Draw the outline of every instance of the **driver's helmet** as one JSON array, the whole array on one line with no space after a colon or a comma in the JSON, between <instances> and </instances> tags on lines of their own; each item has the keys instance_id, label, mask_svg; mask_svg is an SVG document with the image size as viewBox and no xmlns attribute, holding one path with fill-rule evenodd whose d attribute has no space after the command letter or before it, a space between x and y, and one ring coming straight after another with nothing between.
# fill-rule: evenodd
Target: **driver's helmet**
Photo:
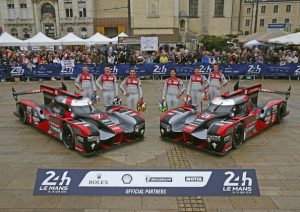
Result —
<instances>
[{"instance_id":1,"label":"driver's helmet","mask_svg":"<svg viewBox=\"0 0 300 212\"><path fill-rule=\"evenodd\" d=\"M113 103L113 105L118 106L116 105L121 105L122 104L122 100L118 97L115 97Z\"/></svg>"},{"instance_id":2,"label":"driver's helmet","mask_svg":"<svg viewBox=\"0 0 300 212\"><path fill-rule=\"evenodd\" d=\"M146 109L146 103L141 99L140 99L137 104L137 111L140 112L144 112Z\"/></svg>"},{"instance_id":3,"label":"driver's helmet","mask_svg":"<svg viewBox=\"0 0 300 212\"><path fill-rule=\"evenodd\" d=\"M191 99L192 101L191 96L188 95L184 97L184 104L187 105L191 105L192 103Z\"/></svg>"},{"instance_id":4,"label":"driver's helmet","mask_svg":"<svg viewBox=\"0 0 300 212\"><path fill-rule=\"evenodd\" d=\"M167 102L162 100L160 100L158 104L158 109L159 107L160 112L166 112L168 109Z\"/></svg>"}]
</instances>

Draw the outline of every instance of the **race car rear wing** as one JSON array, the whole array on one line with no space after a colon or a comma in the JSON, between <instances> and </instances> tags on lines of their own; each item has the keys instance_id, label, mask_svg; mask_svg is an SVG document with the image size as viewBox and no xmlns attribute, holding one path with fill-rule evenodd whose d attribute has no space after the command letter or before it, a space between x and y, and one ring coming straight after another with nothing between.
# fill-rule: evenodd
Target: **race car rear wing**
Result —
<instances>
[{"instance_id":1,"label":"race car rear wing","mask_svg":"<svg viewBox=\"0 0 300 212\"><path fill-rule=\"evenodd\" d=\"M15 101L18 101L18 96L32 94L40 93L48 91L55 93L55 89L57 92L56 96L59 93L63 93L65 95L66 95L65 93L70 94L67 91L67 86L63 83L62 82L62 87L57 88L53 88L48 86L41 85L40 88L41 89L34 89L20 92L16 92L16 91L13 86L12 89L12 95ZM78 96L77 94L76 97ZM70 95L72 95L71 93ZM59 91L61 92L58 92Z\"/></svg>"},{"instance_id":2,"label":"race car rear wing","mask_svg":"<svg viewBox=\"0 0 300 212\"><path fill-rule=\"evenodd\" d=\"M239 81L237 81L237 82L234 86L234 91L231 93L222 95L222 97L226 98L241 94L248 95L249 95L260 92L269 93L281 94L286 95L286 102L289 98L291 93L291 85L287 91L279 91L268 89L263 89L261 84L258 84L256 85L243 88L239 86Z\"/></svg>"}]
</instances>

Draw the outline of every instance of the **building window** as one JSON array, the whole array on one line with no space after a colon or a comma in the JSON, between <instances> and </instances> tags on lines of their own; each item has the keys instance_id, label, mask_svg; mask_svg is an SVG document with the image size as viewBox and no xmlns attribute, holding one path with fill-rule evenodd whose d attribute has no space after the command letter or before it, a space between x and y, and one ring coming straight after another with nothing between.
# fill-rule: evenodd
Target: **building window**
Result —
<instances>
[{"instance_id":1,"label":"building window","mask_svg":"<svg viewBox=\"0 0 300 212\"><path fill-rule=\"evenodd\" d=\"M247 8L247 14L250 14L251 12L251 8Z\"/></svg>"},{"instance_id":2,"label":"building window","mask_svg":"<svg viewBox=\"0 0 300 212\"><path fill-rule=\"evenodd\" d=\"M16 14L15 7L13 3L9 3L8 5L7 3L8 11L8 19L15 19L16 18Z\"/></svg>"},{"instance_id":3,"label":"building window","mask_svg":"<svg viewBox=\"0 0 300 212\"><path fill-rule=\"evenodd\" d=\"M78 3L86 3L86 0L78 0Z\"/></svg>"},{"instance_id":4,"label":"building window","mask_svg":"<svg viewBox=\"0 0 300 212\"><path fill-rule=\"evenodd\" d=\"M73 17L73 10L71 9L66 9L66 17Z\"/></svg>"},{"instance_id":5,"label":"building window","mask_svg":"<svg viewBox=\"0 0 300 212\"><path fill-rule=\"evenodd\" d=\"M27 8L27 4L25 3L20 3L20 8Z\"/></svg>"},{"instance_id":6,"label":"building window","mask_svg":"<svg viewBox=\"0 0 300 212\"><path fill-rule=\"evenodd\" d=\"M79 11L79 17L86 17L86 8L80 8Z\"/></svg>"},{"instance_id":7,"label":"building window","mask_svg":"<svg viewBox=\"0 0 300 212\"><path fill-rule=\"evenodd\" d=\"M278 5L274 5L273 12L274 13L278 13Z\"/></svg>"},{"instance_id":8,"label":"building window","mask_svg":"<svg viewBox=\"0 0 300 212\"><path fill-rule=\"evenodd\" d=\"M289 18L286 18L284 22L287 23L289 23Z\"/></svg>"},{"instance_id":9,"label":"building window","mask_svg":"<svg viewBox=\"0 0 300 212\"><path fill-rule=\"evenodd\" d=\"M190 0L189 3L189 16L198 16L198 0Z\"/></svg>"},{"instance_id":10,"label":"building window","mask_svg":"<svg viewBox=\"0 0 300 212\"><path fill-rule=\"evenodd\" d=\"M68 27L67 30L68 33L74 32L73 28L72 27Z\"/></svg>"},{"instance_id":11,"label":"building window","mask_svg":"<svg viewBox=\"0 0 300 212\"><path fill-rule=\"evenodd\" d=\"M291 12L291 5L286 5L286 12L289 13Z\"/></svg>"},{"instance_id":12,"label":"building window","mask_svg":"<svg viewBox=\"0 0 300 212\"><path fill-rule=\"evenodd\" d=\"M23 31L24 38L26 39L30 38L30 33L28 28L24 28Z\"/></svg>"},{"instance_id":13,"label":"building window","mask_svg":"<svg viewBox=\"0 0 300 212\"><path fill-rule=\"evenodd\" d=\"M264 19L260 19L260 26L263 27L264 25Z\"/></svg>"},{"instance_id":14,"label":"building window","mask_svg":"<svg viewBox=\"0 0 300 212\"><path fill-rule=\"evenodd\" d=\"M181 20L180 23L180 29L185 29L185 20Z\"/></svg>"},{"instance_id":15,"label":"building window","mask_svg":"<svg viewBox=\"0 0 300 212\"><path fill-rule=\"evenodd\" d=\"M246 23L245 26L248 27L250 26L250 19L246 19Z\"/></svg>"},{"instance_id":16,"label":"building window","mask_svg":"<svg viewBox=\"0 0 300 212\"><path fill-rule=\"evenodd\" d=\"M41 12L42 18L44 14L51 14L51 15L54 19L55 15L55 10L53 6L51 4L47 3L43 5L41 9Z\"/></svg>"},{"instance_id":17,"label":"building window","mask_svg":"<svg viewBox=\"0 0 300 212\"><path fill-rule=\"evenodd\" d=\"M81 36L82 38L86 38L87 36L87 30L84 26L81 30Z\"/></svg>"},{"instance_id":18,"label":"building window","mask_svg":"<svg viewBox=\"0 0 300 212\"><path fill-rule=\"evenodd\" d=\"M8 3L10 4L7 4L8 9L14 9L15 7L13 3Z\"/></svg>"},{"instance_id":19,"label":"building window","mask_svg":"<svg viewBox=\"0 0 300 212\"><path fill-rule=\"evenodd\" d=\"M272 19L272 23L274 24L277 23L277 19Z\"/></svg>"},{"instance_id":20,"label":"building window","mask_svg":"<svg viewBox=\"0 0 300 212\"><path fill-rule=\"evenodd\" d=\"M72 3L72 0L64 0L65 5L66 4L68 4Z\"/></svg>"},{"instance_id":21,"label":"building window","mask_svg":"<svg viewBox=\"0 0 300 212\"><path fill-rule=\"evenodd\" d=\"M245 31L245 35L249 35L249 31Z\"/></svg>"},{"instance_id":22,"label":"building window","mask_svg":"<svg viewBox=\"0 0 300 212\"><path fill-rule=\"evenodd\" d=\"M266 11L266 6L261 6L261 13L265 13Z\"/></svg>"},{"instance_id":23,"label":"building window","mask_svg":"<svg viewBox=\"0 0 300 212\"><path fill-rule=\"evenodd\" d=\"M214 16L218 17L223 16L224 16L224 0L215 0L215 9Z\"/></svg>"},{"instance_id":24,"label":"building window","mask_svg":"<svg viewBox=\"0 0 300 212\"><path fill-rule=\"evenodd\" d=\"M16 28L12 28L11 31L11 35L17 38L18 38L18 33Z\"/></svg>"}]
</instances>

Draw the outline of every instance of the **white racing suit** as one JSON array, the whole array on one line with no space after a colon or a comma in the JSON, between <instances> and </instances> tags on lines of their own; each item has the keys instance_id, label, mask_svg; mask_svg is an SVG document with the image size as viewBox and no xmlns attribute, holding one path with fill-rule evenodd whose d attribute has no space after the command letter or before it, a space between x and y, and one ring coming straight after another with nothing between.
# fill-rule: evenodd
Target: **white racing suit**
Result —
<instances>
[{"instance_id":1,"label":"white racing suit","mask_svg":"<svg viewBox=\"0 0 300 212\"><path fill-rule=\"evenodd\" d=\"M184 84L182 80L176 77L172 78L172 76L165 81L163 91L163 99L166 99L168 108L168 110L176 108L179 106L179 98L177 98L177 95L183 95L185 88Z\"/></svg>"},{"instance_id":2,"label":"white racing suit","mask_svg":"<svg viewBox=\"0 0 300 212\"><path fill-rule=\"evenodd\" d=\"M118 96L118 87L116 77L111 73L109 74L104 74L100 75L98 79L96 80L96 84L100 89L104 89L103 92L103 96L105 108L106 107L113 105L114 97L117 96Z\"/></svg>"},{"instance_id":3,"label":"white racing suit","mask_svg":"<svg viewBox=\"0 0 300 212\"><path fill-rule=\"evenodd\" d=\"M87 98L91 99L92 94L96 91L96 88L93 75L92 74L88 72L87 74L83 73L79 74L75 81L75 86L80 89L82 88L83 89L82 94L83 97L87 97Z\"/></svg>"},{"instance_id":4,"label":"white racing suit","mask_svg":"<svg viewBox=\"0 0 300 212\"><path fill-rule=\"evenodd\" d=\"M192 104L193 105L197 107L197 111L200 112L201 112L202 108L202 98L203 88L202 86L204 82L208 82L207 81L206 77L200 74L200 75L193 74L190 78L187 91L187 95L191 96Z\"/></svg>"},{"instance_id":5,"label":"white racing suit","mask_svg":"<svg viewBox=\"0 0 300 212\"><path fill-rule=\"evenodd\" d=\"M209 84L209 102L210 104L214 97L220 96L220 91L222 86L224 86L227 82L227 81L223 74L219 71L214 71L209 74L208 82Z\"/></svg>"},{"instance_id":6,"label":"white racing suit","mask_svg":"<svg viewBox=\"0 0 300 212\"><path fill-rule=\"evenodd\" d=\"M139 77L128 77L124 79L120 86L121 89L124 94L124 95L128 94L127 101L128 108L129 108L136 111L137 109L137 103L140 97L141 99L142 95L142 91L141 82L138 78Z\"/></svg>"}]
</instances>

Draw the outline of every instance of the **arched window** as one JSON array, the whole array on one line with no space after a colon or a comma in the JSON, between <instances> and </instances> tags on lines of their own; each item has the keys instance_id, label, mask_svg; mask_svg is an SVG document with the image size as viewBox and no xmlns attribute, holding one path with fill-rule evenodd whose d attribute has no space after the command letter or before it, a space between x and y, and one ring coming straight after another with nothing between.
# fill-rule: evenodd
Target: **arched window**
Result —
<instances>
[{"instance_id":1,"label":"arched window","mask_svg":"<svg viewBox=\"0 0 300 212\"><path fill-rule=\"evenodd\" d=\"M43 5L41 9L41 15L43 16L45 14L51 14L51 15L54 19L55 15L55 10L53 6L49 3L47 3Z\"/></svg>"},{"instance_id":2,"label":"arched window","mask_svg":"<svg viewBox=\"0 0 300 212\"><path fill-rule=\"evenodd\" d=\"M180 23L180 29L184 29L185 27L185 20L181 20Z\"/></svg>"},{"instance_id":3,"label":"arched window","mask_svg":"<svg viewBox=\"0 0 300 212\"><path fill-rule=\"evenodd\" d=\"M72 27L68 27L67 32L70 32L68 33L73 32L74 32L73 28Z\"/></svg>"},{"instance_id":4,"label":"arched window","mask_svg":"<svg viewBox=\"0 0 300 212\"><path fill-rule=\"evenodd\" d=\"M23 30L23 34L25 39L30 38L29 28L28 30L28 28L24 28Z\"/></svg>"},{"instance_id":5,"label":"arched window","mask_svg":"<svg viewBox=\"0 0 300 212\"><path fill-rule=\"evenodd\" d=\"M81 36L82 38L86 38L87 36L87 31L86 27L82 27L81 30Z\"/></svg>"},{"instance_id":6,"label":"arched window","mask_svg":"<svg viewBox=\"0 0 300 212\"><path fill-rule=\"evenodd\" d=\"M12 28L11 31L11 35L17 38L18 38L18 32L16 28Z\"/></svg>"}]
</instances>

